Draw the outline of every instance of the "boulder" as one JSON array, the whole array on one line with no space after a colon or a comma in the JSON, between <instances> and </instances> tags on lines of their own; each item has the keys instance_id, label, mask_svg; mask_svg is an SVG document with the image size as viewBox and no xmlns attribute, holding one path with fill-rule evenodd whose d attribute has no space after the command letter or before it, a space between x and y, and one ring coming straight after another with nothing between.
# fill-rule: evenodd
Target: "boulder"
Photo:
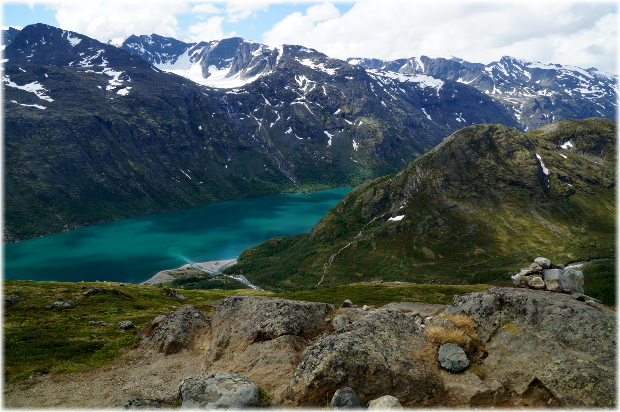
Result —
<instances>
[{"instance_id":1,"label":"boulder","mask_svg":"<svg viewBox=\"0 0 620 412\"><path fill-rule=\"evenodd\" d=\"M564 289L569 291L584 294L584 277L582 272L570 269L565 269L560 276L560 280Z\"/></svg>"},{"instance_id":2,"label":"boulder","mask_svg":"<svg viewBox=\"0 0 620 412\"><path fill-rule=\"evenodd\" d=\"M403 408L400 402L396 397L390 395L386 395L371 401L368 404L368 410L376 410L397 409L403 409Z\"/></svg>"},{"instance_id":3,"label":"boulder","mask_svg":"<svg viewBox=\"0 0 620 412\"><path fill-rule=\"evenodd\" d=\"M202 409L234 409L255 408L259 406L259 388L248 378L241 375L229 373L221 373L205 377L193 377L184 379L179 389L179 395L181 402L181 408Z\"/></svg>"},{"instance_id":4,"label":"boulder","mask_svg":"<svg viewBox=\"0 0 620 412\"><path fill-rule=\"evenodd\" d=\"M544 269L543 272L544 281L546 289L555 292L563 292L564 288L560 279L562 274L563 270L559 269Z\"/></svg>"},{"instance_id":5,"label":"boulder","mask_svg":"<svg viewBox=\"0 0 620 412\"><path fill-rule=\"evenodd\" d=\"M56 301L58 302L54 302L49 306L46 308L53 309L55 308L60 309L70 309L75 308L76 304L75 302L65 301Z\"/></svg>"},{"instance_id":6,"label":"boulder","mask_svg":"<svg viewBox=\"0 0 620 412\"><path fill-rule=\"evenodd\" d=\"M443 392L443 385L438 375L439 369L434 358L428 352L430 348L424 329L415 323L415 318L396 310L380 309L372 312L330 335L324 336L310 344L303 352L297 368L291 377L291 384L284 396L284 407L315 407L322 404L336 389L348 386L356 392L364 405L369 400L388 394L395 396L405 405L420 406L437 404Z\"/></svg>"},{"instance_id":7,"label":"boulder","mask_svg":"<svg viewBox=\"0 0 620 412\"><path fill-rule=\"evenodd\" d=\"M331 401L331 407L335 409L363 409L364 407L361 402L358 396L352 388L346 387L347 388L340 389L336 391Z\"/></svg>"},{"instance_id":8,"label":"boulder","mask_svg":"<svg viewBox=\"0 0 620 412\"><path fill-rule=\"evenodd\" d=\"M349 308L354 306L351 300L350 299L346 299L343 303L342 307L345 308Z\"/></svg>"},{"instance_id":9,"label":"boulder","mask_svg":"<svg viewBox=\"0 0 620 412\"><path fill-rule=\"evenodd\" d=\"M550 260L546 258L542 257L539 257L534 260L534 263L536 263L542 267L542 269L546 269L550 268L551 264Z\"/></svg>"},{"instance_id":10,"label":"boulder","mask_svg":"<svg viewBox=\"0 0 620 412\"><path fill-rule=\"evenodd\" d=\"M453 372L459 372L465 369L469 366L470 362L464 350L459 346L452 343L447 343L440 346L438 353L438 360L443 368Z\"/></svg>"},{"instance_id":11,"label":"boulder","mask_svg":"<svg viewBox=\"0 0 620 412\"><path fill-rule=\"evenodd\" d=\"M211 330L208 348L206 354L207 369L214 372L223 370L242 374L249 377L272 395L272 402L278 404L282 391L287 387L291 377L298 364L302 352L310 341L332 329L331 323L325 321L338 307L323 303L294 301L277 298L258 296L233 296L224 300L211 317Z\"/></svg>"},{"instance_id":12,"label":"boulder","mask_svg":"<svg viewBox=\"0 0 620 412\"><path fill-rule=\"evenodd\" d=\"M511 277L511 278L516 286L523 287L528 287L529 283L533 276L521 274L525 272L521 272Z\"/></svg>"},{"instance_id":13,"label":"boulder","mask_svg":"<svg viewBox=\"0 0 620 412\"><path fill-rule=\"evenodd\" d=\"M477 323L477 331L489 355L484 359L485 381L500 381L507 392L522 398L537 393L555 405L577 408L616 407L616 315L614 311L601 305L594 307L574 299L569 294L551 293L529 289L492 287L488 291L454 297L454 304L445 311L449 313L466 313Z\"/></svg>"},{"instance_id":14,"label":"boulder","mask_svg":"<svg viewBox=\"0 0 620 412\"><path fill-rule=\"evenodd\" d=\"M543 270L543 266L536 262L535 262L530 265L530 269L535 272L538 273Z\"/></svg>"},{"instance_id":15,"label":"boulder","mask_svg":"<svg viewBox=\"0 0 620 412\"><path fill-rule=\"evenodd\" d=\"M130 321L121 321L120 323L119 321L118 327L121 329L126 330L134 328L136 326Z\"/></svg>"},{"instance_id":16,"label":"boulder","mask_svg":"<svg viewBox=\"0 0 620 412\"><path fill-rule=\"evenodd\" d=\"M4 298L4 303L7 305L12 305L21 301L22 299L20 296L16 295L5 295Z\"/></svg>"},{"instance_id":17,"label":"boulder","mask_svg":"<svg viewBox=\"0 0 620 412\"><path fill-rule=\"evenodd\" d=\"M531 276L533 277L529 280L528 285L529 286L534 289L544 289L545 287L545 282L541 276Z\"/></svg>"},{"instance_id":18,"label":"boulder","mask_svg":"<svg viewBox=\"0 0 620 412\"><path fill-rule=\"evenodd\" d=\"M146 329L144 342L146 347L153 347L157 350L167 355L176 353L191 346L196 338L208 325L208 321L204 314L195 307L191 305L185 305L175 310L165 317L159 316L152 320Z\"/></svg>"}]
</instances>

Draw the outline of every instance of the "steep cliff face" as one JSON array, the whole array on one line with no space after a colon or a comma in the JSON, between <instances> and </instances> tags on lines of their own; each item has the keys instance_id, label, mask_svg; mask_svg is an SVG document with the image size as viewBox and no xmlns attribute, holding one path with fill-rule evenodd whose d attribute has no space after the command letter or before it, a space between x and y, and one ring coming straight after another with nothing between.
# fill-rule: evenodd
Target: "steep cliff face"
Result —
<instances>
[{"instance_id":1,"label":"steep cliff face","mask_svg":"<svg viewBox=\"0 0 620 412\"><path fill-rule=\"evenodd\" d=\"M310 234L290 239L277 239L245 251L231 271L240 270L255 282L277 288L300 282L307 286L342 284L362 280L405 280L423 283L431 281L456 282L490 281L510 268L532 260L531 250L542 250L555 261L564 262L595 257L613 256L615 237L615 123L601 118L579 121L563 121L526 134L498 125L483 125L468 127L447 138L435 148L397 173L362 185L353 191L315 226Z\"/></svg>"}]
</instances>

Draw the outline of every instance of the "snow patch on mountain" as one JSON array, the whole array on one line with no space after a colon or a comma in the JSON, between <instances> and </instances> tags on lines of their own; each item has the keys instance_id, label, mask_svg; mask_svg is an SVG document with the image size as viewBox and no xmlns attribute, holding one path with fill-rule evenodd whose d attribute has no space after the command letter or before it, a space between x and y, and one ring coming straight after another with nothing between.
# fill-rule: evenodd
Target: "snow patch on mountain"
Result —
<instances>
[{"instance_id":1,"label":"snow patch on mountain","mask_svg":"<svg viewBox=\"0 0 620 412\"><path fill-rule=\"evenodd\" d=\"M55 100L45 94L49 91L42 85L38 82L33 82L23 85L19 85L13 82L7 75L3 75L2 78L3 83L7 86L19 89L28 92L33 93L41 99L49 102L53 102Z\"/></svg>"},{"instance_id":2,"label":"snow patch on mountain","mask_svg":"<svg viewBox=\"0 0 620 412\"><path fill-rule=\"evenodd\" d=\"M301 64L311 68L311 69L319 71L326 73L330 75L334 75L337 73L337 69L333 68L327 68L324 63L315 63L312 59L306 58L307 59L302 59L296 58L297 61Z\"/></svg>"}]
</instances>

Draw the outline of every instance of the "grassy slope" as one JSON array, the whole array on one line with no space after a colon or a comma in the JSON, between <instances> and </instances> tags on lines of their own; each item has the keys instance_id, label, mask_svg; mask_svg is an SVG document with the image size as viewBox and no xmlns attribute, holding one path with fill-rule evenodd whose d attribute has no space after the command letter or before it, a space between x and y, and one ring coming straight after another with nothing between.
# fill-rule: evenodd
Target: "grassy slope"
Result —
<instances>
[{"instance_id":1,"label":"grassy slope","mask_svg":"<svg viewBox=\"0 0 620 412\"><path fill-rule=\"evenodd\" d=\"M242 273L255 283L271 290L292 290L373 280L458 284L501 283L508 279L507 272L516 271L539 256L549 257L555 264L615 256L615 154L614 148L615 123L597 118L584 121L567 121L524 134L499 127L479 126L461 130L459 138L446 139L441 148L407 166L403 171L365 184L354 190L316 225L311 234L273 239L243 252L237 265L227 269L233 273ZM582 152L560 151L558 147L570 139ZM548 182L535 155L539 154L551 172ZM399 222L391 222L387 219L397 215L407 216Z\"/></svg>"},{"instance_id":2,"label":"grassy slope","mask_svg":"<svg viewBox=\"0 0 620 412\"><path fill-rule=\"evenodd\" d=\"M278 296L290 299L325 302L339 305L347 298L359 305L381 305L394 301L419 301L431 303L450 303L454 295L485 290L489 285L463 286L360 284L310 291L273 294L247 289L231 291L217 290L202 291L196 290L180 290L187 300L183 301L165 295L166 289L149 286L99 283L72 283L4 280L4 295L19 295L23 300L12 305L5 305L3 322L5 383L17 382L35 373L66 372L96 368L109 362L117 355L122 347L135 345L139 338L139 331L158 315L165 314L185 304L191 304L208 314L214 309L209 303L220 301L231 295L257 295ZM77 307L70 309L45 309L51 303L60 300L75 301ZM124 320L132 321L137 328L125 331L118 328L118 323ZM87 296L83 294L90 287L97 287L106 291ZM90 321L106 323L111 326L91 325Z\"/></svg>"}]
</instances>

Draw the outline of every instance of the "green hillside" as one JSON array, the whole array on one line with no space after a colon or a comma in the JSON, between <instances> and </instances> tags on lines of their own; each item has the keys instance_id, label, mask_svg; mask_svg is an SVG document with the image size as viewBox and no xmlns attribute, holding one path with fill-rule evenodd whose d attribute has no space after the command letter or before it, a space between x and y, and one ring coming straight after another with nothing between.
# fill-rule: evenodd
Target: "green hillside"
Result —
<instances>
[{"instance_id":1,"label":"green hillside","mask_svg":"<svg viewBox=\"0 0 620 412\"><path fill-rule=\"evenodd\" d=\"M469 284L507 281L507 272L517 270L539 256L547 257L556 263L615 257L615 154L616 122L592 117L592 119L556 122L526 134L500 125L478 125L463 129L446 138L441 144L397 173L363 184L348 195L307 234L273 239L243 252L237 264L227 270L232 273L241 273L257 284L269 290L288 290L338 285L364 281L405 281L419 283Z\"/></svg>"}]
</instances>

